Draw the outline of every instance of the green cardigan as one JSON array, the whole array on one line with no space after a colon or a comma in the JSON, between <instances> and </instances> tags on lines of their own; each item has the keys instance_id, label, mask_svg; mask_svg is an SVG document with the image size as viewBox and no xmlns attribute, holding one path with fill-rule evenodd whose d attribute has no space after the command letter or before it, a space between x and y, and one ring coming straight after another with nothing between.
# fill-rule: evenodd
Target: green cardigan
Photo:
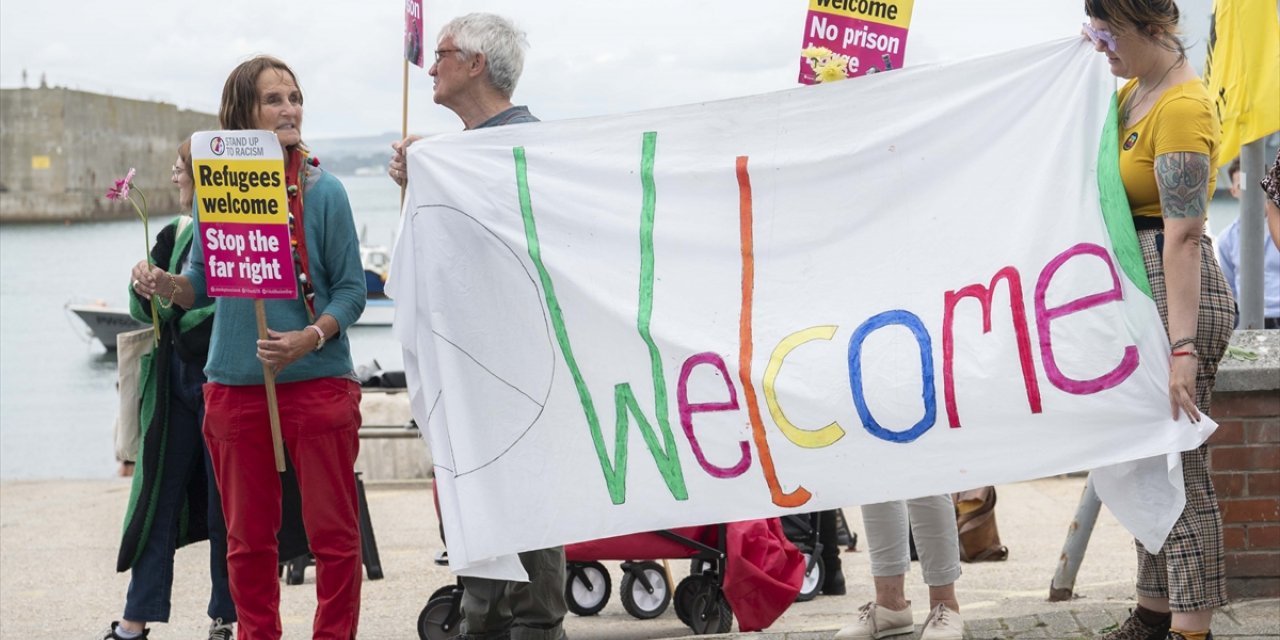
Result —
<instances>
[{"instance_id":1,"label":"green cardigan","mask_svg":"<svg viewBox=\"0 0 1280 640\"><path fill-rule=\"evenodd\" d=\"M204 359L212 326L212 307L184 312L177 306L166 308L156 305L161 327L161 337L158 345L141 359L140 388L141 392L139 449L117 562L117 571L130 570L149 540L164 467L168 428L171 352L183 344L184 357ZM186 495L180 513L178 547L208 538L206 475L201 467L191 473L185 491ZM189 216L180 216L159 232L152 250L152 261L172 273L180 273L179 267L190 249L195 227ZM151 302L130 289L130 313L141 322L151 323Z\"/></svg>"}]
</instances>

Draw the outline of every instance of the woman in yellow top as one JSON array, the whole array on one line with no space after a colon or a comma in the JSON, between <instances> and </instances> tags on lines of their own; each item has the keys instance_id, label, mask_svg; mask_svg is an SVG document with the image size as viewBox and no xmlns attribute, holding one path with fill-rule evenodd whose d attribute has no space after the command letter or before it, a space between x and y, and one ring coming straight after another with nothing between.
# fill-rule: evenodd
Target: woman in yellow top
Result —
<instances>
[{"instance_id":1,"label":"woman in yellow top","mask_svg":"<svg viewBox=\"0 0 1280 640\"><path fill-rule=\"evenodd\" d=\"M1195 422L1208 407L1216 371L1235 322L1234 302L1203 229L1208 199L1215 183L1219 126L1209 93L1188 62L1176 32L1180 12L1173 0L1084 0L1089 20L1084 29L1116 76L1129 79L1119 93L1120 173L1127 193L1152 290L1171 342L1169 400L1174 418L1185 412ZM1138 606L1122 626L1103 637L1113 640L1212 639L1209 631L1213 610L1226 604L1221 516L1206 466L1207 451L1204 446L1182 454L1187 504L1159 554L1150 554L1138 543Z\"/></svg>"}]
</instances>

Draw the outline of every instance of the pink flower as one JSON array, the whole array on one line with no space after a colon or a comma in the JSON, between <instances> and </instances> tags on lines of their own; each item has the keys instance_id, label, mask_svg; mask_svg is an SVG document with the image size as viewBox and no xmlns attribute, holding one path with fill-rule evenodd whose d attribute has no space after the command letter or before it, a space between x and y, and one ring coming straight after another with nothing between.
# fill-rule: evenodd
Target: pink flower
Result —
<instances>
[{"instance_id":1,"label":"pink flower","mask_svg":"<svg viewBox=\"0 0 1280 640\"><path fill-rule=\"evenodd\" d=\"M115 186L107 191L105 197L110 200L128 200L132 180L136 173L136 169L131 168L123 179L115 180Z\"/></svg>"},{"instance_id":2,"label":"pink flower","mask_svg":"<svg viewBox=\"0 0 1280 640\"><path fill-rule=\"evenodd\" d=\"M131 197L132 181L136 174L136 168L130 168L126 175L121 179L115 181L114 186L106 192L105 197L113 201L128 201L143 222L144 250L145 259L148 265L153 264L150 253L150 237L147 210L147 202L144 192L140 189L135 190L141 203ZM151 310L153 329L153 341L158 344L160 333L156 297L153 293Z\"/></svg>"}]
</instances>

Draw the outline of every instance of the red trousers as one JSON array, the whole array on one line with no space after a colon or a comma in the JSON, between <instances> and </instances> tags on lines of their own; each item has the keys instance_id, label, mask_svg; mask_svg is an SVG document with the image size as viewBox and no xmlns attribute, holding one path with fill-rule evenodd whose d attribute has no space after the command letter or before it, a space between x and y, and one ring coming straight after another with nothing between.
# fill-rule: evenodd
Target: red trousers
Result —
<instances>
[{"instance_id":1,"label":"red trousers","mask_svg":"<svg viewBox=\"0 0 1280 640\"><path fill-rule=\"evenodd\" d=\"M325 378L276 385L282 435L297 475L301 495L303 520L316 565L317 606L313 629L314 639L350 640L356 637L359 614L362 564L354 464L358 449L360 386L354 381L337 378ZM278 640L283 635L278 606L280 594L276 535L281 526L281 486L274 460L265 390L263 386L234 386L210 383L204 386L206 409L204 429L226 515L230 590L238 613L238 640Z\"/></svg>"}]
</instances>

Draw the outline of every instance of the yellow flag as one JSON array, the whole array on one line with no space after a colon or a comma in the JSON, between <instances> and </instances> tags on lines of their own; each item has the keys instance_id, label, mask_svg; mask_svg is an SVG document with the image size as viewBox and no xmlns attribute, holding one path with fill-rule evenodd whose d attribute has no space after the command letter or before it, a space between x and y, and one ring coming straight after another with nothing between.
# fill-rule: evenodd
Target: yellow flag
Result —
<instances>
[{"instance_id":1,"label":"yellow flag","mask_svg":"<svg viewBox=\"0 0 1280 640\"><path fill-rule=\"evenodd\" d=\"M1205 70L1205 81L1215 100L1222 127L1221 145L1218 156L1220 163L1224 165L1238 155L1242 146L1280 129L1280 14L1276 3L1268 0L1215 0L1214 20L1211 28Z\"/></svg>"}]
</instances>

